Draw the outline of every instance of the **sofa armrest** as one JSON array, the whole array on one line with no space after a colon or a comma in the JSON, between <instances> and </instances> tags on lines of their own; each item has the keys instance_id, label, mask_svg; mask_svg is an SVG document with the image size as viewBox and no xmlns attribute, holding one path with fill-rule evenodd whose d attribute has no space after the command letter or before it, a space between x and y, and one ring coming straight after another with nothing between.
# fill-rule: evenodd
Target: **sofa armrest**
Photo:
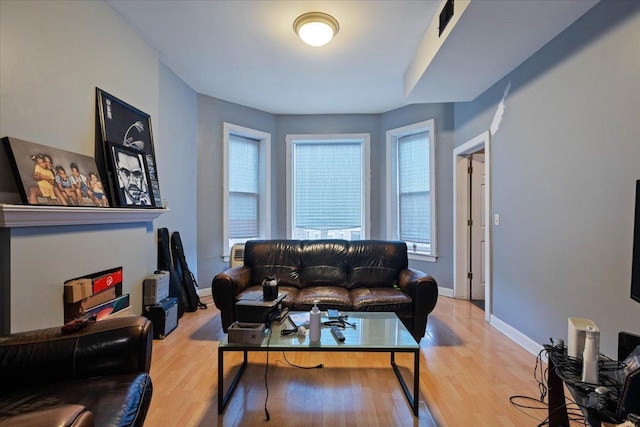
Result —
<instances>
[{"instance_id":1,"label":"sofa armrest","mask_svg":"<svg viewBox=\"0 0 640 427\"><path fill-rule=\"evenodd\" d=\"M0 392L20 387L74 379L143 372L149 372L151 361L153 332L151 321L138 315L104 320L88 325L85 329L69 334L62 334L60 327L50 328L13 334L0 337Z\"/></svg>"},{"instance_id":2,"label":"sofa armrest","mask_svg":"<svg viewBox=\"0 0 640 427\"><path fill-rule=\"evenodd\" d=\"M70 404L68 405L62 405L44 409L38 409L28 412L6 417L0 416L0 425L4 427L95 427L93 414L81 405Z\"/></svg>"},{"instance_id":3,"label":"sofa armrest","mask_svg":"<svg viewBox=\"0 0 640 427\"><path fill-rule=\"evenodd\" d=\"M215 305L221 311L221 319L224 332L227 332L228 327L235 321L235 306L236 296L250 285L252 278L252 270L246 266L241 266L228 269L223 272L216 275L212 282L212 293Z\"/></svg>"},{"instance_id":4,"label":"sofa armrest","mask_svg":"<svg viewBox=\"0 0 640 427\"><path fill-rule=\"evenodd\" d=\"M397 285L404 292L411 296L414 302L414 308L413 333L414 337L423 337L426 330L427 316L434 309L438 298L438 287L434 278L423 272L415 269L407 268L400 272Z\"/></svg>"}]
</instances>

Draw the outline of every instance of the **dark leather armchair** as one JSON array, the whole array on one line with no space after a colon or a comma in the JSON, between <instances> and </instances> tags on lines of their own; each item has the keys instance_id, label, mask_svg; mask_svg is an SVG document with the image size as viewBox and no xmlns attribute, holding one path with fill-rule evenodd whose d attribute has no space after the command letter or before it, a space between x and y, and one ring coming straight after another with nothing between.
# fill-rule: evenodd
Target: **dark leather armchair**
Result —
<instances>
[{"instance_id":1,"label":"dark leather armchair","mask_svg":"<svg viewBox=\"0 0 640 427\"><path fill-rule=\"evenodd\" d=\"M152 383L149 374L151 360L153 332L151 321L139 315L105 320L88 325L84 330L64 335L59 327L0 336L0 426L142 426L151 401Z\"/></svg>"}]
</instances>

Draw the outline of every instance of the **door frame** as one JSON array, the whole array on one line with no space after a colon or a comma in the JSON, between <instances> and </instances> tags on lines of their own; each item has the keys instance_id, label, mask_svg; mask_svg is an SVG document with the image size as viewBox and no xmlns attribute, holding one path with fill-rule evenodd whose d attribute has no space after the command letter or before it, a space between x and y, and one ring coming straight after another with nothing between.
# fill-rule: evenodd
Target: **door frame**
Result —
<instances>
[{"instance_id":1,"label":"door frame","mask_svg":"<svg viewBox=\"0 0 640 427\"><path fill-rule=\"evenodd\" d=\"M453 154L453 185L454 199L453 203L454 223L453 241L454 245L453 297L459 299L470 299L467 274L470 267L469 253L470 249L470 238L467 222L467 214L469 207L470 186L467 174L468 161L467 156L484 148L485 156L485 191L484 195L485 243L485 321L490 322L492 311L492 278L491 269L492 249L491 232L492 228L490 219L491 211L491 141L490 132L486 131L454 149Z\"/></svg>"}]
</instances>

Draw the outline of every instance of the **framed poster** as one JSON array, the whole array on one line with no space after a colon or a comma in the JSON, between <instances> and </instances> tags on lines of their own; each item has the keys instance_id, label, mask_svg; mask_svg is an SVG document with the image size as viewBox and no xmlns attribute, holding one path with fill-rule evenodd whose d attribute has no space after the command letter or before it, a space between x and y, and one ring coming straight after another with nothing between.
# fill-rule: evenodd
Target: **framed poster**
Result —
<instances>
[{"instance_id":1,"label":"framed poster","mask_svg":"<svg viewBox=\"0 0 640 427\"><path fill-rule=\"evenodd\" d=\"M109 203L104 192L103 182L97 169L95 159L92 157L10 137L3 137L2 142L5 147L22 201L24 204L42 205L81 206L108 207Z\"/></svg>"},{"instance_id":2,"label":"framed poster","mask_svg":"<svg viewBox=\"0 0 640 427\"><path fill-rule=\"evenodd\" d=\"M151 195L150 179L144 154L137 150L115 143L107 142L108 152L109 170L112 175L112 181L114 184L114 200L122 207L140 207L151 208L155 206Z\"/></svg>"},{"instance_id":3,"label":"framed poster","mask_svg":"<svg viewBox=\"0 0 640 427\"><path fill-rule=\"evenodd\" d=\"M136 151L142 155L147 173L149 191L151 196L152 207L163 207L157 175L157 169L150 116L134 107L96 87L98 110L102 143L105 151L105 160L109 162L112 154L109 150L108 142ZM110 182L113 194L113 189L117 189L118 182Z\"/></svg>"}]
</instances>

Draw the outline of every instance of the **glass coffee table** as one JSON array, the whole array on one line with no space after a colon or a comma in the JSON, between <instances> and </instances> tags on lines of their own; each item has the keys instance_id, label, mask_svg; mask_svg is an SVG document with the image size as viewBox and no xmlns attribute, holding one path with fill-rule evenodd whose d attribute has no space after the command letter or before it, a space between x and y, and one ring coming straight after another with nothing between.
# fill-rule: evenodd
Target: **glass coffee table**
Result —
<instances>
[{"instance_id":1,"label":"glass coffee table","mask_svg":"<svg viewBox=\"0 0 640 427\"><path fill-rule=\"evenodd\" d=\"M306 351L317 352L379 352L390 353L390 363L399 381L405 395L416 417L418 417L420 349L419 345L395 313L391 312L344 312L349 323L356 324L355 328L349 327L341 331L345 338L344 342L338 342L331 332L329 327L322 327L321 342L316 344L309 343L308 331L305 339L296 334L282 336L280 331L293 328L289 317L280 323L274 323L271 332L271 339L266 335L261 344L228 343L228 334L220 343L218 349L218 413L222 414L237 385L247 364L247 352L284 351L302 352ZM225 352L243 352L243 361L226 391L224 387L224 356ZM414 358L413 381L413 394L411 393L395 361L395 353L412 353ZM296 317L296 311L289 314ZM329 320L323 316L322 321Z\"/></svg>"}]
</instances>

